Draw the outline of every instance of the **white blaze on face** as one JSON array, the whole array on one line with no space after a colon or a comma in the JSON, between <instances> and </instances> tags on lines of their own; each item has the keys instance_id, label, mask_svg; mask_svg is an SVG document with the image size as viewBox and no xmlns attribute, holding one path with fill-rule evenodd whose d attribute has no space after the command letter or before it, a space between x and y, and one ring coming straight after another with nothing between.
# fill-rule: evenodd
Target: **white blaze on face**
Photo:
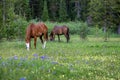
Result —
<instances>
[{"instance_id":1,"label":"white blaze on face","mask_svg":"<svg viewBox=\"0 0 120 80\"><path fill-rule=\"evenodd\" d=\"M46 46L46 40L43 44L42 48L44 49Z\"/></svg>"},{"instance_id":2,"label":"white blaze on face","mask_svg":"<svg viewBox=\"0 0 120 80\"><path fill-rule=\"evenodd\" d=\"M26 43L26 47L29 52L29 43Z\"/></svg>"}]
</instances>

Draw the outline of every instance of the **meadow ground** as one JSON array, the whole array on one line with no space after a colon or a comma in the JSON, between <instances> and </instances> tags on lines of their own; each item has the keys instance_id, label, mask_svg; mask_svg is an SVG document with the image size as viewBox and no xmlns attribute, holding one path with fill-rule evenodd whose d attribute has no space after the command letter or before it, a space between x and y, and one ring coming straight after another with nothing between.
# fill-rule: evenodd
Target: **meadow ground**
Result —
<instances>
[{"instance_id":1,"label":"meadow ground","mask_svg":"<svg viewBox=\"0 0 120 80\"><path fill-rule=\"evenodd\" d=\"M48 41L46 47L46 49L42 49L42 46L39 39L37 41L37 49L34 49L33 44L33 40L32 43L32 47L30 51L25 50L25 42L16 40L10 41L4 41L0 42L0 80L120 80L120 38L109 38L108 42L104 42L102 38L88 37L88 39L86 40L82 40L76 35L71 35L71 39L69 43L66 43L65 37L61 35L61 42L58 42L56 36L56 41L52 42Z\"/></svg>"}]
</instances>

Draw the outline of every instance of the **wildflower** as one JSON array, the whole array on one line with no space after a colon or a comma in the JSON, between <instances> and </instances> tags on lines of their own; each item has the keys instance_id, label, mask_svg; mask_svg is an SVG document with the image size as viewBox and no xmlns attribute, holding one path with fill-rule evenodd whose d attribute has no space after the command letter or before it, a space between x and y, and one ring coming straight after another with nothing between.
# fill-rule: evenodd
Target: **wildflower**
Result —
<instances>
[{"instance_id":1,"label":"wildflower","mask_svg":"<svg viewBox=\"0 0 120 80\"><path fill-rule=\"evenodd\" d=\"M19 79L21 80L25 80L27 79L23 77L21 78Z\"/></svg>"},{"instance_id":2,"label":"wildflower","mask_svg":"<svg viewBox=\"0 0 120 80\"><path fill-rule=\"evenodd\" d=\"M14 58L16 60L19 58L15 55Z\"/></svg>"},{"instance_id":3,"label":"wildflower","mask_svg":"<svg viewBox=\"0 0 120 80\"><path fill-rule=\"evenodd\" d=\"M34 57L38 57L38 54L34 53L36 54L33 54Z\"/></svg>"},{"instance_id":4,"label":"wildflower","mask_svg":"<svg viewBox=\"0 0 120 80\"><path fill-rule=\"evenodd\" d=\"M22 57L20 59L21 61L25 61L27 59Z\"/></svg>"},{"instance_id":5,"label":"wildflower","mask_svg":"<svg viewBox=\"0 0 120 80\"><path fill-rule=\"evenodd\" d=\"M11 61L13 58L14 57L9 57L7 60Z\"/></svg>"},{"instance_id":6,"label":"wildflower","mask_svg":"<svg viewBox=\"0 0 120 80\"><path fill-rule=\"evenodd\" d=\"M2 62L2 65L5 66L7 64L4 62Z\"/></svg>"},{"instance_id":7,"label":"wildflower","mask_svg":"<svg viewBox=\"0 0 120 80\"><path fill-rule=\"evenodd\" d=\"M22 66L22 63L19 63L18 65L19 67Z\"/></svg>"},{"instance_id":8,"label":"wildflower","mask_svg":"<svg viewBox=\"0 0 120 80\"><path fill-rule=\"evenodd\" d=\"M58 64L58 62L53 61L52 64Z\"/></svg>"},{"instance_id":9,"label":"wildflower","mask_svg":"<svg viewBox=\"0 0 120 80\"><path fill-rule=\"evenodd\" d=\"M0 61L2 59L1 55L0 57Z\"/></svg>"},{"instance_id":10,"label":"wildflower","mask_svg":"<svg viewBox=\"0 0 120 80\"><path fill-rule=\"evenodd\" d=\"M42 60L46 59L46 56L42 56L40 57Z\"/></svg>"},{"instance_id":11,"label":"wildflower","mask_svg":"<svg viewBox=\"0 0 120 80\"><path fill-rule=\"evenodd\" d=\"M44 66L41 66L40 69L43 70L44 68Z\"/></svg>"},{"instance_id":12,"label":"wildflower","mask_svg":"<svg viewBox=\"0 0 120 80\"><path fill-rule=\"evenodd\" d=\"M54 75L58 72L55 71L53 71L52 74Z\"/></svg>"}]
</instances>

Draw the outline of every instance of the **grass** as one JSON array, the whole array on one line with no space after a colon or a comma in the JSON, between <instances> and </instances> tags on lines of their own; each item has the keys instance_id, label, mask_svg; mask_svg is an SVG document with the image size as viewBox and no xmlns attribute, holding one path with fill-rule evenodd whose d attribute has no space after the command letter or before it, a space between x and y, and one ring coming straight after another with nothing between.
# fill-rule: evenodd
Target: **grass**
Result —
<instances>
[{"instance_id":1,"label":"grass","mask_svg":"<svg viewBox=\"0 0 120 80\"><path fill-rule=\"evenodd\" d=\"M0 42L0 80L119 80L120 78L120 52L120 38L109 38L109 42L104 42L102 38L88 37L88 39L86 40L82 40L76 35L71 35L71 39L69 43L66 43L65 37L61 35L61 42L57 42L57 38L55 42L47 42L46 49L42 49L42 46L39 39L38 38L37 45L37 49L34 49L32 40L32 47L30 51L25 50L25 42L23 41L16 41L18 40L10 41L11 42L7 41Z\"/></svg>"}]
</instances>

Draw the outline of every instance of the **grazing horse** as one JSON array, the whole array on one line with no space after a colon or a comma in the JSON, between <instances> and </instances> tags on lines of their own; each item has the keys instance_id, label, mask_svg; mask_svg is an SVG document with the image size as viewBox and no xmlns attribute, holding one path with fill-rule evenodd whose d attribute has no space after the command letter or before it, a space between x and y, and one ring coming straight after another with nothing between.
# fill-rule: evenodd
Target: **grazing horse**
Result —
<instances>
[{"instance_id":1,"label":"grazing horse","mask_svg":"<svg viewBox=\"0 0 120 80\"><path fill-rule=\"evenodd\" d=\"M48 29L46 25L42 22L40 22L36 24L32 23L27 27L26 32L26 37L25 38L27 50L31 49L30 48L31 37L32 38L34 38L34 46L36 49L36 45L37 37L39 37L41 41L41 43L44 45L41 47L45 48L46 44L46 42L48 39ZM42 36L44 36L44 40L43 41Z\"/></svg>"},{"instance_id":2,"label":"grazing horse","mask_svg":"<svg viewBox=\"0 0 120 80\"><path fill-rule=\"evenodd\" d=\"M50 41L53 41L55 39L55 35L59 36L58 37L58 41L60 41L60 35L63 35L63 33L66 38L68 43L69 39L70 41L69 32L69 28L68 27L64 25L65 26L54 26L54 27L49 36L50 37Z\"/></svg>"}]
</instances>

